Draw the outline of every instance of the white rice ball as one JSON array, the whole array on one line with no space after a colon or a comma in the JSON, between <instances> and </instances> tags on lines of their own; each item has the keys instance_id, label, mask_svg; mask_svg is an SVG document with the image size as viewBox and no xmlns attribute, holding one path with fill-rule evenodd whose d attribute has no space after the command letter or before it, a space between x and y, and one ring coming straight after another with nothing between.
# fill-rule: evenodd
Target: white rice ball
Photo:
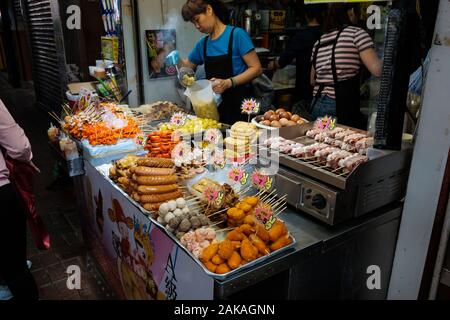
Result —
<instances>
[{"instance_id":1,"label":"white rice ball","mask_svg":"<svg viewBox=\"0 0 450 320\"><path fill-rule=\"evenodd\" d=\"M178 198L177 200L176 198L177 207L180 209L184 208L186 206L186 202L184 198Z\"/></svg>"},{"instance_id":2,"label":"white rice ball","mask_svg":"<svg viewBox=\"0 0 450 320\"><path fill-rule=\"evenodd\" d=\"M161 216L165 216L169 211L169 207L168 203L165 203L161 204L159 208L159 213L160 211Z\"/></svg>"},{"instance_id":3,"label":"white rice ball","mask_svg":"<svg viewBox=\"0 0 450 320\"><path fill-rule=\"evenodd\" d=\"M172 213L170 212L166 214L164 218L165 222L168 223L169 223L170 220L176 216Z\"/></svg>"},{"instance_id":4,"label":"white rice ball","mask_svg":"<svg viewBox=\"0 0 450 320\"><path fill-rule=\"evenodd\" d=\"M177 204L175 200L170 200L168 203L168 205L169 211L173 211L177 208Z\"/></svg>"},{"instance_id":5,"label":"white rice ball","mask_svg":"<svg viewBox=\"0 0 450 320\"><path fill-rule=\"evenodd\" d=\"M186 214L190 213L190 211L188 207L184 207L182 210L183 215L184 214Z\"/></svg>"},{"instance_id":6,"label":"white rice ball","mask_svg":"<svg viewBox=\"0 0 450 320\"><path fill-rule=\"evenodd\" d=\"M176 209L173 213L176 217L180 217L183 213L184 212L180 209Z\"/></svg>"},{"instance_id":7,"label":"white rice ball","mask_svg":"<svg viewBox=\"0 0 450 320\"><path fill-rule=\"evenodd\" d=\"M160 216L157 218L157 222L162 223L160 224L165 225L165 221L163 217L161 216Z\"/></svg>"}]
</instances>

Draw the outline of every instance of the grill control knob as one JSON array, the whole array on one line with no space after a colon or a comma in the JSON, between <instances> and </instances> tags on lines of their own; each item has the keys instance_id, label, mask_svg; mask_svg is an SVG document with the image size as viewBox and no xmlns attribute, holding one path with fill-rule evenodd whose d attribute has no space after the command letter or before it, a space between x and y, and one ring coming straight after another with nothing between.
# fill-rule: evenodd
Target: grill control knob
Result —
<instances>
[{"instance_id":1,"label":"grill control knob","mask_svg":"<svg viewBox=\"0 0 450 320\"><path fill-rule=\"evenodd\" d=\"M327 204L327 200L321 194L317 194L313 196L312 201L312 206L318 209L319 210L321 210L325 208Z\"/></svg>"}]
</instances>

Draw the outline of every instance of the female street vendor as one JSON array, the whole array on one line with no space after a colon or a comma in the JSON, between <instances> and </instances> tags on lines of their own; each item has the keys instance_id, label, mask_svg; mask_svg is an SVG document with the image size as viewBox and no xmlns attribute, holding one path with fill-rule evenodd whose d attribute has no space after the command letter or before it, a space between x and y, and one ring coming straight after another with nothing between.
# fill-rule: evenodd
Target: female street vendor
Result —
<instances>
[{"instance_id":1,"label":"female street vendor","mask_svg":"<svg viewBox=\"0 0 450 320\"><path fill-rule=\"evenodd\" d=\"M326 115L337 116L337 121L341 124L358 128L365 129L367 125L360 109L360 70L363 65L369 70L372 75L379 77L381 74L382 64L376 53L372 39L366 31L356 25L359 17L358 4L332 4L329 9L324 28L324 34L316 43L313 50L312 59L311 84L315 86L314 90L315 98L313 99L311 116L312 120Z\"/></svg>"},{"instance_id":2,"label":"female street vendor","mask_svg":"<svg viewBox=\"0 0 450 320\"><path fill-rule=\"evenodd\" d=\"M182 65L195 69L199 65L204 64L207 79L211 79L214 92L222 95L222 102L219 107L220 121L227 124L232 124L240 119L245 121L245 117L241 112L240 107L243 100L252 96L252 88L251 81L262 74L262 68L249 35L243 29L227 25L228 19L228 13L224 4L219 0L188 0L182 8L183 20L192 22L199 31L206 34L195 46L189 55L188 59L181 61Z\"/></svg>"}]
</instances>

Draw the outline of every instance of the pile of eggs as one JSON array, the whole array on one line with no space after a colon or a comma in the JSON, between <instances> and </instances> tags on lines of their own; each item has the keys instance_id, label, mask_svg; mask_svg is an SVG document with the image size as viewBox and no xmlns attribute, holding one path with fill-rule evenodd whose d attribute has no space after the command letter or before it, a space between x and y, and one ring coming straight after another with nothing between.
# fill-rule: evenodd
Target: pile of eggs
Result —
<instances>
[{"instance_id":1,"label":"pile of eggs","mask_svg":"<svg viewBox=\"0 0 450 320\"><path fill-rule=\"evenodd\" d=\"M285 110L284 108L280 108L275 111L271 110L267 111L263 116L262 120L259 123L263 125L279 128L282 127L286 127L293 126L298 124L300 125L305 123L304 119L303 119L298 115Z\"/></svg>"}]
</instances>

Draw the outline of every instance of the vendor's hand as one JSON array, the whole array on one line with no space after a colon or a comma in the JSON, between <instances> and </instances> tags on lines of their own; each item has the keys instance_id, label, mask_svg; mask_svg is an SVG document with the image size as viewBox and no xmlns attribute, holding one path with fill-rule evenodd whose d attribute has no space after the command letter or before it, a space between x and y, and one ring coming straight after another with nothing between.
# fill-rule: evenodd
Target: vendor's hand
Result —
<instances>
[{"instance_id":1,"label":"vendor's hand","mask_svg":"<svg viewBox=\"0 0 450 320\"><path fill-rule=\"evenodd\" d=\"M228 89L232 87L232 84L231 79L219 79L213 78L209 80L212 81L212 88L215 93L220 94L221 94Z\"/></svg>"}]
</instances>

